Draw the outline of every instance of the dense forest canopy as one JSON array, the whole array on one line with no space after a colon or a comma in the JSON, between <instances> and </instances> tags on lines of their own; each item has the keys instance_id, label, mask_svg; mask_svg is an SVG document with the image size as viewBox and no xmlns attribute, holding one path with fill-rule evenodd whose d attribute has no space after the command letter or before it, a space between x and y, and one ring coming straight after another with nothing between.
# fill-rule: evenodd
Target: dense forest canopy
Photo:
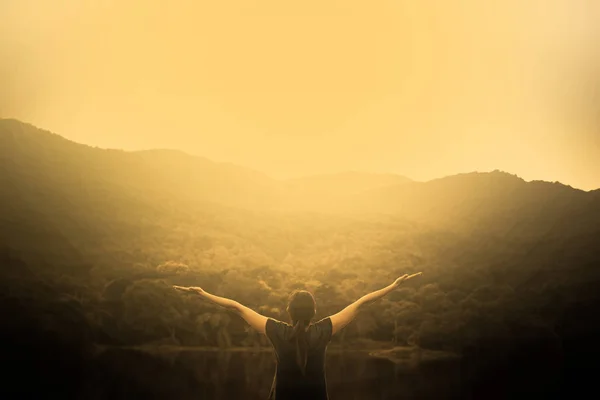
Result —
<instances>
[{"instance_id":1,"label":"dense forest canopy","mask_svg":"<svg viewBox=\"0 0 600 400\"><path fill-rule=\"evenodd\" d=\"M338 345L359 347L371 341L463 353L487 351L495 357L520 357L525 347L537 355L555 352L571 358L598 348L592 338L599 334L593 307L600 302L600 190L585 192L556 182L527 182L514 175L498 171L455 175L427 182L415 182L402 176L350 173L281 181L241 167L217 163L177 151L163 150L129 152L88 147L15 120L0 120L0 293L5 314L15 317L4 321L6 341L15 332L29 331L28 337L56 338L84 350L93 344L128 345L159 343L187 346L267 346L265 339L248 330L240 318L171 289L171 284L198 285L211 292L233 298L266 315L286 320L285 302L291 289L305 288L314 292L318 305L317 319L337 311L366 292L387 285L400 274L424 271L419 283L410 283L374 305L334 340Z\"/></svg>"}]
</instances>

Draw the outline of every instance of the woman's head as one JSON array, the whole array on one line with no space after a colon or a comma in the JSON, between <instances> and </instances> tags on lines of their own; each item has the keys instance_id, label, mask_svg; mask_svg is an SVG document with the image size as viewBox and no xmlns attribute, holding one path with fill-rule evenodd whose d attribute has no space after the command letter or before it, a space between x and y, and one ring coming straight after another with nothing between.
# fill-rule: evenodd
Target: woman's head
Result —
<instances>
[{"instance_id":1,"label":"woman's head","mask_svg":"<svg viewBox=\"0 0 600 400\"><path fill-rule=\"evenodd\" d=\"M303 321L307 326L316 314L316 303L312 294L305 290L297 290L292 292L289 298L287 309L287 311L294 325L299 321Z\"/></svg>"}]
</instances>

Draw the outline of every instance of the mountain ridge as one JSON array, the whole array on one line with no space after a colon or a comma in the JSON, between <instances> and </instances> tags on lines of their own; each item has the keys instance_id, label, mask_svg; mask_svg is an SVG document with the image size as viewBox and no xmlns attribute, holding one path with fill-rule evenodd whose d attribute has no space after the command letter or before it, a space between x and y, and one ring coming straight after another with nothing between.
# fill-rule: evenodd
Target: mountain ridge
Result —
<instances>
[{"instance_id":1,"label":"mountain ridge","mask_svg":"<svg viewBox=\"0 0 600 400\"><path fill-rule=\"evenodd\" d=\"M559 184L575 190L586 192L593 192L600 189L583 190L561 182L553 182L541 180L535 180L527 181L515 174L497 169L490 171L477 171L458 173L423 181L417 181L400 174L388 172L367 172L351 170L329 173L313 174L294 178L276 179L261 171L234 163L217 161L181 150L177 149L160 148L139 150L126 150L111 148L103 148L73 141L53 132L13 118L0 118L0 124L9 124L23 128L27 128L29 132L21 130L21 133L29 133L33 130L38 134L46 134L57 142L68 143L77 146L81 149L90 149L127 154L137 154L143 157L155 155L163 157L170 156L188 157L209 165L217 166L240 172L250 176L274 182L281 182L290 185L312 182L325 182L337 179L378 179L382 181L389 180L390 186L394 183L401 184L409 182L418 183L433 183L438 184L442 182L457 181L476 178L491 178L496 179L500 177L517 179L527 183L543 182L553 184ZM6 133L6 129L0 129L0 134Z\"/></svg>"}]
</instances>

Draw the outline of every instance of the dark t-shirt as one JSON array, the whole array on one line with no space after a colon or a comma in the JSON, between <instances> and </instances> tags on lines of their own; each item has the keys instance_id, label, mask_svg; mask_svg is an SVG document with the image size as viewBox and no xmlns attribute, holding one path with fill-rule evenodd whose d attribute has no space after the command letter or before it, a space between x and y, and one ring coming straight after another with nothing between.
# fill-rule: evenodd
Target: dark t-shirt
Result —
<instances>
[{"instance_id":1,"label":"dark t-shirt","mask_svg":"<svg viewBox=\"0 0 600 400\"><path fill-rule=\"evenodd\" d=\"M296 361L296 340L289 340L294 327L286 323L269 318L266 324L266 334L274 347L277 363L276 371L269 399L283 400L300 399L328 400L325 372L325 352L332 335L332 321L327 317L314 324L309 325L306 335L308 343L306 374L303 375Z\"/></svg>"}]
</instances>

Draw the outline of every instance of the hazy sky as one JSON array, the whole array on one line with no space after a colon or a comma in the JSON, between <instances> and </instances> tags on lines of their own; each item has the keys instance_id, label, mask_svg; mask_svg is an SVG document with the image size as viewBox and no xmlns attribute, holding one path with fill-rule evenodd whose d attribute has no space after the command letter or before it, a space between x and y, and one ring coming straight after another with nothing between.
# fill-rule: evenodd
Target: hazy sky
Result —
<instances>
[{"instance_id":1,"label":"hazy sky","mask_svg":"<svg viewBox=\"0 0 600 400\"><path fill-rule=\"evenodd\" d=\"M0 0L0 117L15 117L82 143L123 149L177 148L218 161L230 161L282 177L348 170L400 173L420 181L460 172L502 169L528 179L557 180L583 189L600 188L600 51L600 1L594 0L336 0L196 0Z\"/></svg>"}]
</instances>

